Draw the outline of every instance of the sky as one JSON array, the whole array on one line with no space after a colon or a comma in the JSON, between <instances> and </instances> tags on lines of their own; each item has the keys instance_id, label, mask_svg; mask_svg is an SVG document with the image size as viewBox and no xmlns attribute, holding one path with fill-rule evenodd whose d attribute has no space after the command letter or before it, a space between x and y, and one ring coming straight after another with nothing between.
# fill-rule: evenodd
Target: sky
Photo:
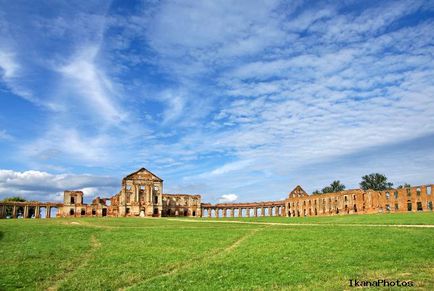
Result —
<instances>
[{"instance_id":1,"label":"sky","mask_svg":"<svg viewBox=\"0 0 434 291\"><path fill-rule=\"evenodd\" d=\"M108 197L119 192L122 177L144 166L164 180L164 193L201 193L203 202L256 201L283 199L298 184L310 193L339 179L348 188L357 188L363 175L378 172L386 175L395 186L405 183L416 185L434 183L434 1L242 1L16 1L0 0L0 198L19 195L32 200L59 201L65 189L83 190L87 201L95 196Z\"/></svg>"}]
</instances>

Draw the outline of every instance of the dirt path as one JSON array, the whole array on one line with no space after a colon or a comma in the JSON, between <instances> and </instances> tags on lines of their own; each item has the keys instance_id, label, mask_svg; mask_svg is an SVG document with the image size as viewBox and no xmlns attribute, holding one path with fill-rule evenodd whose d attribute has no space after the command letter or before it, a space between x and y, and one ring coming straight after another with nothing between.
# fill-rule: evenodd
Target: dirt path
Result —
<instances>
[{"instance_id":1,"label":"dirt path","mask_svg":"<svg viewBox=\"0 0 434 291\"><path fill-rule=\"evenodd\" d=\"M211 251L207 254L198 258L191 259L189 263L186 264L184 263L176 265L170 270L153 276L141 281L136 282L129 286L119 289L120 290L128 290L137 286L145 283L162 277L166 277L174 274L182 270L185 270L196 266L205 264L208 260L214 260L225 256L230 253L241 245L245 241L251 237L263 228L256 228L247 232L247 233L240 237L235 241L224 248L218 248L217 250Z\"/></svg>"},{"instance_id":2,"label":"dirt path","mask_svg":"<svg viewBox=\"0 0 434 291\"><path fill-rule=\"evenodd\" d=\"M54 291L54 290L58 290L62 283L66 281L75 274L76 271L81 268L86 266L92 257L96 250L97 250L101 247L101 243L98 241L94 235L92 235L90 240L91 246L91 247L85 254L80 257L78 262L75 261L66 267L66 270L60 274L56 275L58 279L54 281L52 286L48 287L47 290Z\"/></svg>"},{"instance_id":3,"label":"dirt path","mask_svg":"<svg viewBox=\"0 0 434 291\"><path fill-rule=\"evenodd\" d=\"M430 224L425 225L403 224L343 224L335 223L337 224L329 223L286 223L264 222L245 221L225 220L196 220L192 219L166 218L167 220L178 221L190 222L207 223L232 223L245 224L264 225L287 226L331 226L354 227L387 227L410 228L434 228L434 225Z\"/></svg>"}]
</instances>

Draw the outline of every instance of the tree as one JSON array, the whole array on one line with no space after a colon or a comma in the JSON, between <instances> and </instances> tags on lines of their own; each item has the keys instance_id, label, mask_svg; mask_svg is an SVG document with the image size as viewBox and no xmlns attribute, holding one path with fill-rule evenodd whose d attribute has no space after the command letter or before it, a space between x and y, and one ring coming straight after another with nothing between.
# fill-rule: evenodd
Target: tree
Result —
<instances>
[{"instance_id":1,"label":"tree","mask_svg":"<svg viewBox=\"0 0 434 291\"><path fill-rule=\"evenodd\" d=\"M312 194L314 195L318 195L322 194L319 190L315 190L315 192L314 190Z\"/></svg>"},{"instance_id":2,"label":"tree","mask_svg":"<svg viewBox=\"0 0 434 291\"><path fill-rule=\"evenodd\" d=\"M400 189L405 188L409 188L412 186L410 184L406 183L403 184L405 185L401 185L396 188Z\"/></svg>"},{"instance_id":3,"label":"tree","mask_svg":"<svg viewBox=\"0 0 434 291\"><path fill-rule=\"evenodd\" d=\"M345 189L345 185L341 184L342 183L338 180L334 180L330 185L325 187L322 189L322 193L331 193L343 191Z\"/></svg>"},{"instance_id":4,"label":"tree","mask_svg":"<svg viewBox=\"0 0 434 291\"><path fill-rule=\"evenodd\" d=\"M330 186L333 192L338 192L342 191L346 188L345 185L341 184L342 183L338 180L333 181L330 185Z\"/></svg>"},{"instance_id":5,"label":"tree","mask_svg":"<svg viewBox=\"0 0 434 291\"><path fill-rule=\"evenodd\" d=\"M377 173L371 173L373 174L366 175L362 177L362 182L361 180L360 185L361 189L366 190L370 189L379 191L382 190L390 189L393 185L393 183L387 181L387 177L385 175Z\"/></svg>"},{"instance_id":6,"label":"tree","mask_svg":"<svg viewBox=\"0 0 434 291\"><path fill-rule=\"evenodd\" d=\"M18 196L15 196L11 197L5 198L4 197L3 202L13 201L11 202L26 202L26 199L23 198Z\"/></svg>"}]
</instances>

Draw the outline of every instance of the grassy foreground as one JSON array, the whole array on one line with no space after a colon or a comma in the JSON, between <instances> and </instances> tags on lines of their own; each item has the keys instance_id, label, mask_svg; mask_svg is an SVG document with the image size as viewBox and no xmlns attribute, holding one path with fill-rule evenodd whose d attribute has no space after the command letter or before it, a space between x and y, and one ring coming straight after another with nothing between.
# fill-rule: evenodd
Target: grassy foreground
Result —
<instances>
[{"instance_id":1,"label":"grassy foreground","mask_svg":"<svg viewBox=\"0 0 434 291\"><path fill-rule=\"evenodd\" d=\"M104 218L20 220L0 220L0 290L24 289L101 290L125 289L140 290L168 289L172 290L287 289L352 289L349 285L349 279L366 280L388 279L393 280L412 280L416 290L434 290L434 228L382 226L377 224L434 224L434 213L417 213L419 214L350 216L294 219L276 217L241 219L247 221L277 222L282 224L261 224L215 223L216 219L196 219L192 221L177 219ZM283 223L298 223L301 225L287 225ZM307 223L317 223L320 225L302 225Z\"/></svg>"}]
</instances>

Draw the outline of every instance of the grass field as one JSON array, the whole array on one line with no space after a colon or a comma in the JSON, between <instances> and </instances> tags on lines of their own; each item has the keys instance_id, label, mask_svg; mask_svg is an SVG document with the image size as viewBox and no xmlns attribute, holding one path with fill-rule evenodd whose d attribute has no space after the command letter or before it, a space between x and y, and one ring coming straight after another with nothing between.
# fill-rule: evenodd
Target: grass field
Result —
<instances>
[{"instance_id":1,"label":"grass field","mask_svg":"<svg viewBox=\"0 0 434 291\"><path fill-rule=\"evenodd\" d=\"M349 285L349 279L368 280L386 279L393 280L410 280L414 282L416 289L434 290L434 227L415 227L411 225L434 225L434 213L415 213L411 214L367 215L292 219L277 217L232 219L247 222L261 222L261 224L230 222L233 220L199 219L84 218L78 219L0 220L0 290L23 289L67 289L108 290L117 289L148 290L169 289L173 290L282 289L352 289Z\"/></svg>"}]
</instances>

